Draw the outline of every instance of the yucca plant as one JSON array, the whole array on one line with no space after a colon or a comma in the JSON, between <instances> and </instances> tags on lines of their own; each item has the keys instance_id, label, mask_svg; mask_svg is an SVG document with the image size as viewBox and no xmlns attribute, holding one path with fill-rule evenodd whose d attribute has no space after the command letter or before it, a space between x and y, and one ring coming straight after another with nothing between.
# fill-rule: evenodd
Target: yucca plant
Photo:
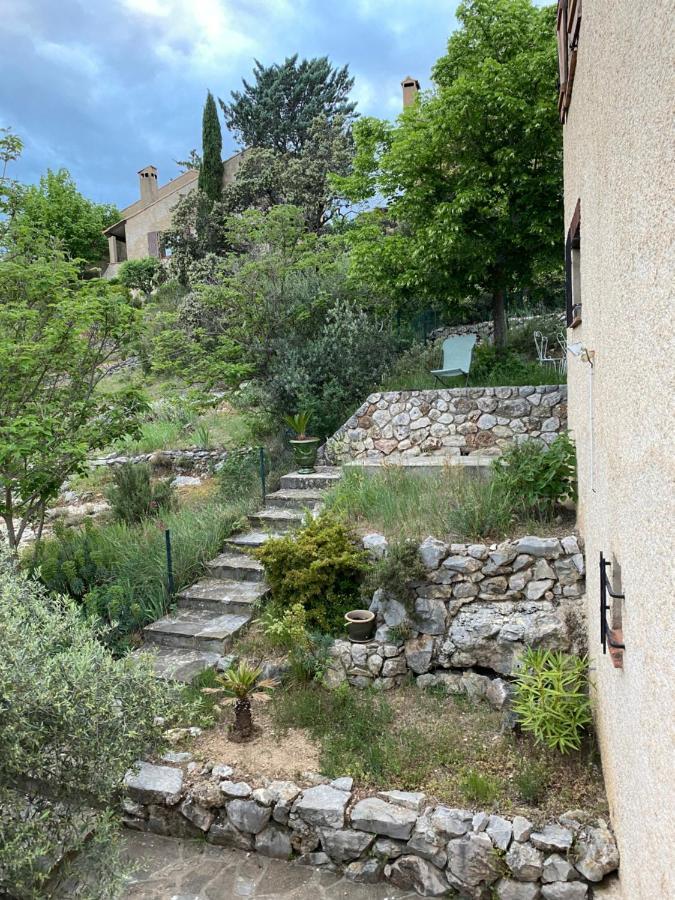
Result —
<instances>
[{"instance_id":1,"label":"yucca plant","mask_svg":"<svg viewBox=\"0 0 675 900\"><path fill-rule=\"evenodd\" d=\"M513 709L523 730L532 733L537 741L562 753L580 749L584 730L592 721L590 702L588 694L588 658L554 651L529 648L522 657L520 668L515 678Z\"/></svg>"},{"instance_id":2,"label":"yucca plant","mask_svg":"<svg viewBox=\"0 0 675 900\"><path fill-rule=\"evenodd\" d=\"M234 705L234 722L230 729L230 738L237 742L244 742L252 738L254 731L252 712L252 700L263 702L269 700L269 691L278 685L274 679L261 679L262 668L252 666L242 660L237 666L229 669L218 678L219 687L202 689L204 693L220 693L224 695L222 704Z\"/></svg>"},{"instance_id":3,"label":"yucca plant","mask_svg":"<svg viewBox=\"0 0 675 900\"><path fill-rule=\"evenodd\" d=\"M302 411L292 415L288 415L284 416L284 421L289 428L296 434L297 439L304 440L308 438L307 430L311 417L311 413L307 411Z\"/></svg>"}]
</instances>

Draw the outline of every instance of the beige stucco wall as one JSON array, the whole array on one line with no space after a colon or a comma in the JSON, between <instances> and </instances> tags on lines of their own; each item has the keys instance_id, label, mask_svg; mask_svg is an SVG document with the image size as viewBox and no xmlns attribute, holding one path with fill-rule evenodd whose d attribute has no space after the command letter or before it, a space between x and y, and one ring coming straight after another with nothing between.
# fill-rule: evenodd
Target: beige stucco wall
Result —
<instances>
[{"instance_id":1,"label":"beige stucco wall","mask_svg":"<svg viewBox=\"0 0 675 900\"><path fill-rule=\"evenodd\" d=\"M582 324L567 336L594 352L593 395L589 396L590 365L576 358L569 361L569 418L578 453L580 489L580 526L586 540L589 638L597 702L597 724L612 818L621 851L621 879L625 900L666 900L675 896L675 654L671 645L675 635L675 513L674 492L675 473L674 208L675 155L672 122L675 81L673 74L674 9L672 0L584 0L578 61L568 120L564 127L566 228L581 198L581 266ZM620 563L623 602L624 669L615 669L599 647L599 550Z\"/></svg>"}]
</instances>

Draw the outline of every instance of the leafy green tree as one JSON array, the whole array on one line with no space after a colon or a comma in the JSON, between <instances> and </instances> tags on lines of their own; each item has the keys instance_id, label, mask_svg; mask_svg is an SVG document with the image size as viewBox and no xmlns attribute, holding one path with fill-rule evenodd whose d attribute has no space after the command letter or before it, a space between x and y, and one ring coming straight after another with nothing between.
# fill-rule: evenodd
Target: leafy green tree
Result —
<instances>
[{"instance_id":1,"label":"leafy green tree","mask_svg":"<svg viewBox=\"0 0 675 900\"><path fill-rule=\"evenodd\" d=\"M161 279L163 271L162 263L155 257L147 257L137 260L128 260L122 263L117 276L120 282L126 287L139 290L148 295Z\"/></svg>"},{"instance_id":2,"label":"leafy green tree","mask_svg":"<svg viewBox=\"0 0 675 900\"><path fill-rule=\"evenodd\" d=\"M222 192L223 166L222 159L222 138L216 105L213 96L209 90L203 111L202 134L202 142L203 152L199 171L198 188L213 202L220 200Z\"/></svg>"},{"instance_id":3,"label":"leafy green tree","mask_svg":"<svg viewBox=\"0 0 675 900\"><path fill-rule=\"evenodd\" d=\"M349 122L354 118L356 103L348 99L355 80L349 75L348 65L338 69L333 67L327 57L299 60L296 54L281 63L265 67L256 60L253 72L254 79L252 84L243 79L243 90L231 92L232 102L220 101L228 128L235 134L241 145L250 148L267 148L280 153L301 154L309 138L313 123L321 116L331 122L338 116Z\"/></svg>"},{"instance_id":4,"label":"leafy green tree","mask_svg":"<svg viewBox=\"0 0 675 900\"><path fill-rule=\"evenodd\" d=\"M5 523L10 547L17 548L27 526L32 523L40 536L47 503L57 495L63 480L85 469L88 453L124 435L137 433L136 417L143 407L139 393L130 389L104 393L96 389L105 374L105 362L121 356L133 346L139 334L138 313L129 302L125 291L102 280L78 281L78 266L58 252L43 253L42 257L16 253L0 262L0 493L0 515Z\"/></svg>"},{"instance_id":5,"label":"leafy green tree","mask_svg":"<svg viewBox=\"0 0 675 900\"><path fill-rule=\"evenodd\" d=\"M352 174L335 182L353 202L380 196L387 202L386 216L370 214L364 227L354 230L354 267L374 284L403 300L413 296L428 302L452 302L487 291L491 294L496 344L506 343L505 310L507 292L528 287L545 268L559 266L559 242L562 225L562 144L556 109L555 7L537 8L531 0L463 0L456 13L461 27L449 38L447 54L437 62L433 75L437 89L408 108L395 126L367 119L355 124L356 157Z\"/></svg>"},{"instance_id":6,"label":"leafy green tree","mask_svg":"<svg viewBox=\"0 0 675 900\"><path fill-rule=\"evenodd\" d=\"M22 153L24 144L21 138L17 135L13 133L9 127L0 128L0 161L2 164L2 172L0 175L0 183L6 180L7 167L9 163L18 159Z\"/></svg>"},{"instance_id":7,"label":"leafy green tree","mask_svg":"<svg viewBox=\"0 0 675 900\"><path fill-rule=\"evenodd\" d=\"M67 896L116 898L126 873L115 839L118 831L112 810L119 805L124 774L138 759L161 748L162 730L155 717L170 715L174 691L155 678L149 661L130 656L116 661L99 640L94 621L85 619L73 601L49 594L36 580L17 571L7 552L0 547L0 631L3 643L0 666L0 892L4 896L28 898ZM83 892L60 891L67 874L84 888ZM71 871L52 879L51 866L70 860Z\"/></svg>"},{"instance_id":8,"label":"leafy green tree","mask_svg":"<svg viewBox=\"0 0 675 900\"><path fill-rule=\"evenodd\" d=\"M61 169L56 172L49 170L40 180L39 185L25 186L17 203L13 225L15 239L28 247L37 240L56 242L71 259L78 259L93 265L100 264L107 254L107 242L102 231L119 219L119 211L112 205L95 203L82 195L67 170Z\"/></svg>"}]
</instances>

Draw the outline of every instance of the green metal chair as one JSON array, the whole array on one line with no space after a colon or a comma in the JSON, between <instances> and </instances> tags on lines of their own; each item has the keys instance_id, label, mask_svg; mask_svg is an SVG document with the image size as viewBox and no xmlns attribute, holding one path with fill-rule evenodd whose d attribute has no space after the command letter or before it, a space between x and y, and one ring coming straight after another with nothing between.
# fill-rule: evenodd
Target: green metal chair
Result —
<instances>
[{"instance_id":1,"label":"green metal chair","mask_svg":"<svg viewBox=\"0 0 675 900\"><path fill-rule=\"evenodd\" d=\"M473 348L477 341L477 336L473 334L449 336L443 343L443 369L430 371L442 386L442 379L464 374L468 383Z\"/></svg>"}]
</instances>

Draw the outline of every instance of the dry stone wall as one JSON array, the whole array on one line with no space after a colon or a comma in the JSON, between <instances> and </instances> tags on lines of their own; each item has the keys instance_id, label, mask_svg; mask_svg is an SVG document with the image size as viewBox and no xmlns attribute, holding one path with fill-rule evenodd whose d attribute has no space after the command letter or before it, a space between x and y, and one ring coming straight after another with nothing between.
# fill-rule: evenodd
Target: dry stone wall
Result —
<instances>
[{"instance_id":1,"label":"dry stone wall","mask_svg":"<svg viewBox=\"0 0 675 900\"><path fill-rule=\"evenodd\" d=\"M498 455L513 444L530 439L551 443L557 435L567 429L567 385L545 385L541 386L467 388L372 393L358 410L326 443L326 458L335 463L366 459L379 460L429 455Z\"/></svg>"},{"instance_id":2,"label":"dry stone wall","mask_svg":"<svg viewBox=\"0 0 675 900\"><path fill-rule=\"evenodd\" d=\"M347 680L354 687L374 686L385 691L398 686L407 677L414 676L422 687L441 683L450 692L467 694L473 699L486 699L497 708L504 708L509 696L509 680L526 646L577 652L582 649L584 634L582 597L585 589L585 571L581 539L570 534L561 539L530 536L497 544L448 544L429 536L420 544L419 553L427 572L425 580L410 585L411 597L405 603L381 590L375 592L370 608L376 614L377 630L372 641L366 645L338 639L332 647L327 682L334 687ZM362 540L375 559L388 552L385 536L373 533Z\"/></svg>"},{"instance_id":3,"label":"dry stone wall","mask_svg":"<svg viewBox=\"0 0 675 900\"><path fill-rule=\"evenodd\" d=\"M191 449L172 449L155 451L151 453L129 454L112 453L106 456L90 459L90 465L94 467L107 466L114 467L129 463L133 464L148 463L155 468L171 470L178 472L197 472L204 473L216 467L226 459L231 451L221 448L209 450L197 448Z\"/></svg>"},{"instance_id":4,"label":"dry stone wall","mask_svg":"<svg viewBox=\"0 0 675 900\"><path fill-rule=\"evenodd\" d=\"M355 883L373 883L382 880L427 897L457 896L474 900L584 900L592 896L592 888L618 867L619 860L615 840L605 820L590 820L581 811L568 812L552 822L536 824L521 816L507 818L489 812L452 808L428 802L425 793L388 790L369 796L354 792L351 777L330 780L315 775L305 788L293 782L262 779L239 780L231 766L187 762L191 754L170 754L174 765L140 764L125 777L124 822L131 828L169 836L205 838L209 843L261 853L266 856L343 872Z\"/></svg>"}]
</instances>

